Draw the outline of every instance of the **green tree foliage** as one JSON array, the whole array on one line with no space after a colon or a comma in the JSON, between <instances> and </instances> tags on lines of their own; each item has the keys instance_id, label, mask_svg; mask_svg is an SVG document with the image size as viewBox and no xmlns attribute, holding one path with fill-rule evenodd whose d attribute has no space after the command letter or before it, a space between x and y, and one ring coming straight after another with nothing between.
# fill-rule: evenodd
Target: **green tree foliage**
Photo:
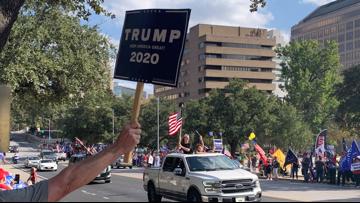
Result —
<instances>
[{"instance_id":1,"label":"green tree foliage","mask_svg":"<svg viewBox=\"0 0 360 203\"><path fill-rule=\"evenodd\" d=\"M360 65L358 65L346 70L343 72L344 78L343 83L337 87L337 97L340 102L340 107L339 105L337 120L344 128L356 134L360 133L360 85L359 81L360 75Z\"/></svg>"},{"instance_id":2,"label":"green tree foliage","mask_svg":"<svg viewBox=\"0 0 360 203\"><path fill-rule=\"evenodd\" d=\"M52 7L48 9L38 7L33 8L44 11L40 14L40 11L34 12L30 8L24 7L14 27L5 50L0 55L0 83L8 84L12 87L14 97L13 110L17 110L29 113L31 112L32 122L39 112L43 113L47 109L52 110L58 105L62 105L69 104L74 105L93 92L104 92L108 91L110 83L110 75L109 71L110 59L113 55L113 51L107 38L101 35L96 27L90 27L86 25L81 25L80 20L76 17L71 17L64 14L60 7Z\"/></svg>"},{"instance_id":3,"label":"green tree foliage","mask_svg":"<svg viewBox=\"0 0 360 203\"><path fill-rule=\"evenodd\" d=\"M334 42L326 42L324 46L320 46L317 41L309 41L291 42L288 46L278 49L278 53L283 60L282 64L282 76L285 82L285 88L288 93L286 100L302 113L305 119L310 125L313 131L316 132L328 121L332 118L339 103L334 94L336 84L340 83L339 71L340 67L337 44Z\"/></svg>"},{"instance_id":4,"label":"green tree foliage","mask_svg":"<svg viewBox=\"0 0 360 203\"><path fill-rule=\"evenodd\" d=\"M142 126L143 131L140 146L148 146L152 148L157 148L157 99L153 98L148 102L142 105L140 119L139 121ZM168 132L169 128L168 123L168 118L170 114L176 112L176 106L174 102L166 100L160 99L159 121L160 125L160 143L167 143L170 145L174 145L177 141L177 136L173 137L170 137Z\"/></svg>"}]
</instances>

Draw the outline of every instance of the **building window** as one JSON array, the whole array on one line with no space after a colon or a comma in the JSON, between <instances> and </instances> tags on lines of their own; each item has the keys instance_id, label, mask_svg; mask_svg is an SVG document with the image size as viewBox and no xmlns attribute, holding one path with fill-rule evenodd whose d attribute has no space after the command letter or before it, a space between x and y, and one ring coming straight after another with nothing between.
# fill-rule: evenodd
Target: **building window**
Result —
<instances>
[{"instance_id":1,"label":"building window","mask_svg":"<svg viewBox=\"0 0 360 203\"><path fill-rule=\"evenodd\" d=\"M206 59L205 55L204 54L200 54L199 56L199 60L202 61Z\"/></svg>"},{"instance_id":2,"label":"building window","mask_svg":"<svg viewBox=\"0 0 360 203\"><path fill-rule=\"evenodd\" d=\"M186 97L190 96L190 92L185 92L184 96Z\"/></svg>"},{"instance_id":3,"label":"building window","mask_svg":"<svg viewBox=\"0 0 360 203\"><path fill-rule=\"evenodd\" d=\"M351 52L349 53L347 53L346 56L346 61L351 61L353 56Z\"/></svg>"},{"instance_id":4,"label":"building window","mask_svg":"<svg viewBox=\"0 0 360 203\"><path fill-rule=\"evenodd\" d=\"M360 27L360 19L356 19L358 20L355 20L355 27L358 28Z\"/></svg>"},{"instance_id":5,"label":"building window","mask_svg":"<svg viewBox=\"0 0 360 203\"><path fill-rule=\"evenodd\" d=\"M360 49L360 40L356 40L358 41L355 41L355 49ZM357 58L357 57L356 56L356 58Z\"/></svg>"},{"instance_id":6,"label":"building window","mask_svg":"<svg viewBox=\"0 0 360 203\"><path fill-rule=\"evenodd\" d=\"M353 32L351 31L352 32L347 32L346 35L346 40L348 41L349 40L353 40Z\"/></svg>"},{"instance_id":7,"label":"building window","mask_svg":"<svg viewBox=\"0 0 360 203\"><path fill-rule=\"evenodd\" d=\"M353 21L346 23L346 30L352 30L353 28Z\"/></svg>"},{"instance_id":8,"label":"building window","mask_svg":"<svg viewBox=\"0 0 360 203\"><path fill-rule=\"evenodd\" d=\"M338 41L339 43L345 41L345 34L339 34L338 39Z\"/></svg>"},{"instance_id":9,"label":"building window","mask_svg":"<svg viewBox=\"0 0 360 203\"><path fill-rule=\"evenodd\" d=\"M339 48L338 46L339 50L339 52L344 52L345 50L345 44L339 44Z\"/></svg>"},{"instance_id":10,"label":"building window","mask_svg":"<svg viewBox=\"0 0 360 203\"><path fill-rule=\"evenodd\" d=\"M360 29L358 30L356 30L355 33L355 38L360 38Z\"/></svg>"},{"instance_id":11,"label":"building window","mask_svg":"<svg viewBox=\"0 0 360 203\"><path fill-rule=\"evenodd\" d=\"M204 71L205 67L203 66L199 66L198 69L199 73L200 72Z\"/></svg>"},{"instance_id":12,"label":"building window","mask_svg":"<svg viewBox=\"0 0 360 203\"><path fill-rule=\"evenodd\" d=\"M205 47L205 43L204 42L200 42L199 45L199 49L201 49Z\"/></svg>"},{"instance_id":13,"label":"building window","mask_svg":"<svg viewBox=\"0 0 360 203\"><path fill-rule=\"evenodd\" d=\"M346 44L346 49L347 51L352 50L353 50L353 42L350 42Z\"/></svg>"},{"instance_id":14,"label":"building window","mask_svg":"<svg viewBox=\"0 0 360 203\"><path fill-rule=\"evenodd\" d=\"M199 77L198 80L199 83L203 83L204 82L204 78L203 77Z\"/></svg>"},{"instance_id":15,"label":"building window","mask_svg":"<svg viewBox=\"0 0 360 203\"><path fill-rule=\"evenodd\" d=\"M340 32L344 32L346 27L345 24L340 24L338 28L339 33Z\"/></svg>"}]
</instances>

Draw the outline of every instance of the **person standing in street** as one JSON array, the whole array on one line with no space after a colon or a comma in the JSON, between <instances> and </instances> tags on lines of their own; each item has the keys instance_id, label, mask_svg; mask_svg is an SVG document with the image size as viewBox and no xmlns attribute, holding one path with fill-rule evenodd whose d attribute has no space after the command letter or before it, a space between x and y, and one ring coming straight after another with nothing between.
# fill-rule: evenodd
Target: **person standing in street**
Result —
<instances>
[{"instance_id":1,"label":"person standing in street","mask_svg":"<svg viewBox=\"0 0 360 203\"><path fill-rule=\"evenodd\" d=\"M27 181L27 182L31 181L32 185L35 185L37 181L37 177L36 168L32 167L31 169L30 176Z\"/></svg>"},{"instance_id":2,"label":"person standing in street","mask_svg":"<svg viewBox=\"0 0 360 203\"><path fill-rule=\"evenodd\" d=\"M322 158L320 155L319 158L315 163L316 173L316 182L321 183L323 182L323 179L325 167L324 161L323 163Z\"/></svg>"},{"instance_id":3,"label":"person standing in street","mask_svg":"<svg viewBox=\"0 0 360 203\"><path fill-rule=\"evenodd\" d=\"M302 167L302 173L304 177L304 181L307 183L309 180L310 179L309 174L309 169L312 170L310 167L311 165L311 160L307 153L304 153L302 163L301 161Z\"/></svg>"},{"instance_id":4,"label":"person standing in street","mask_svg":"<svg viewBox=\"0 0 360 203\"><path fill-rule=\"evenodd\" d=\"M148 156L148 162L147 163L149 168L151 168L154 164L154 152L150 152Z\"/></svg>"},{"instance_id":5,"label":"person standing in street","mask_svg":"<svg viewBox=\"0 0 360 203\"><path fill-rule=\"evenodd\" d=\"M295 178L295 174L296 176L296 180L298 180L298 176L299 162L297 161L292 164L291 172L291 176L294 181Z\"/></svg>"}]
</instances>

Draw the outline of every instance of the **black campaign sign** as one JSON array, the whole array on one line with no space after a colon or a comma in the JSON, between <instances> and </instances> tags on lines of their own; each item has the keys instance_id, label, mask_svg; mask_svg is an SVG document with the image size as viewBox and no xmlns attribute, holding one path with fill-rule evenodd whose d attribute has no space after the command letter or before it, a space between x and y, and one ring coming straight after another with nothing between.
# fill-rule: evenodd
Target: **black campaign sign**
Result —
<instances>
[{"instance_id":1,"label":"black campaign sign","mask_svg":"<svg viewBox=\"0 0 360 203\"><path fill-rule=\"evenodd\" d=\"M149 9L145 10L126 11L126 15L116 62L114 78L142 82L176 87L186 38L190 13L190 9Z\"/></svg>"}]
</instances>

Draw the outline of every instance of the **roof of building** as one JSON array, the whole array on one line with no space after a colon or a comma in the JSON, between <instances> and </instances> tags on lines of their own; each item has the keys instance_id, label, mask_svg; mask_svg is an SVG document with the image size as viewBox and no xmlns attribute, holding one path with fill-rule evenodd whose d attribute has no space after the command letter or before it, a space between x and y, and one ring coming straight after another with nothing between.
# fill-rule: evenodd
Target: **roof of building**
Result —
<instances>
[{"instance_id":1,"label":"roof of building","mask_svg":"<svg viewBox=\"0 0 360 203\"><path fill-rule=\"evenodd\" d=\"M317 17L328 14L332 12L337 11L339 10L353 5L353 4L360 3L360 0L336 0L336 1L329 3L319 7L300 22L302 23L308 21L316 17Z\"/></svg>"}]
</instances>

